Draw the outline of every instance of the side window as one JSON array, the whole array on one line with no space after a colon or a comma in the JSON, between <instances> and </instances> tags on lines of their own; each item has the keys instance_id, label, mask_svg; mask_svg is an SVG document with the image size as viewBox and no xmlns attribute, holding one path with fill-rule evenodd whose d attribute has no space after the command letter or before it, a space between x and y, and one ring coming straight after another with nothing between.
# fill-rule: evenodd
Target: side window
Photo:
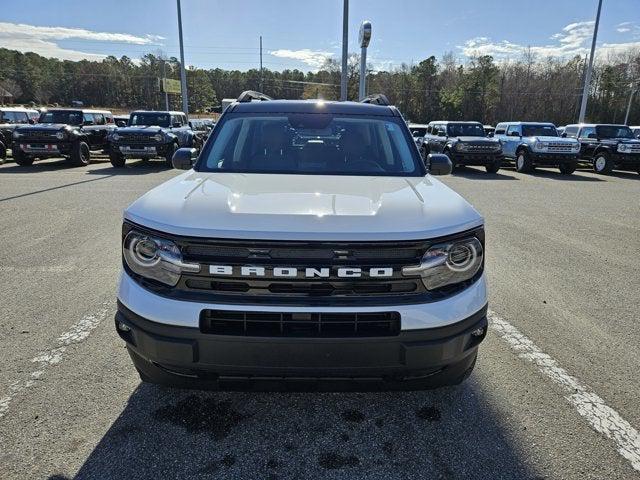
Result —
<instances>
[{"instance_id":1,"label":"side window","mask_svg":"<svg viewBox=\"0 0 640 480\"><path fill-rule=\"evenodd\" d=\"M83 122L87 124L95 124L95 119L93 114L89 113L83 113Z\"/></svg>"},{"instance_id":2,"label":"side window","mask_svg":"<svg viewBox=\"0 0 640 480\"><path fill-rule=\"evenodd\" d=\"M104 115L96 113L97 114L93 114L95 124L98 125L105 125L106 123Z\"/></svg>"},{"instance_id":3,"label":"side window","mask_svg":"<svg viewBox=\"0 0 640 480\"><path fill-rule=\"evenodd\" d=\"M181 127L182 125L181 116L176 115L172 115L171 118L171 126L175 125L176 124L180 124Z\"/></svg>"},{"instance_id":4,"label":"side window","mask_svg":"<svg viewBox=\"0 0 640 480\"><path fill-rule=\"evenodd\" d=\"M577 136L578 131L578 127L566 127L565 130L566 136L569 137L576 138Z\"/></svg>"},{"instance_id":5,"label":"side window","mask_svg":"<svg viewBox=\"0 0 640 480\"><path fill-rule=\"evenodd\" d=\"M595 134L595 128L593 127L585 127L580 131L579 138L585 139L588 138L590 134Z\"/></svg>"},{"instance_id":6,"label":"side window","mask_svg":"<svg viewBox=\"0 0 640 480\"><path fill-rule=\"evenodd\" d=\"M515 135L514 134L514 132L518 134L518 136L520 131L518 125L511 125L507 128L506 132L507 136Z\"/></svg>"},{"instance_id":7,"label":"side window","mask_svg":"<svg viewBox=\"0 0 640 480\"><path fill-rule=\"evenodd\" d=\"M188 121L185 115L181 115L181 122L183 126L186 125L188 125Z\"/></svg>"}]
</instances>

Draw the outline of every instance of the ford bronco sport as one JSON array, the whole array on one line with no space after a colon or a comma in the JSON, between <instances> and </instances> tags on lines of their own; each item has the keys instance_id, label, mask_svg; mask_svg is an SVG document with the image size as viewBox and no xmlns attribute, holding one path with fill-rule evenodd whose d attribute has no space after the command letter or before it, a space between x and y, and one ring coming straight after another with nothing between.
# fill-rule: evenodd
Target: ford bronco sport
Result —
<instances>
[{"instance_id":1,"label":"ford bronco sport","mask_svg":"<svg viewBox=\"0 0 640 480\"><path fill-rule=\"evenodd\" d=\"M36 158L66 157L75 166L81 166L88 165L90 161L90 151L99 150L106 152L108 148L107 134L115 128L115 124L112 113L106 110L68 109L49 109L41 113L37 124L22 126L14 130L13 135L14 144L13 153L14 159L18 165L25 166L31 165Z\"/></svg>"},{"instance_id":2,"label":"ford bronco sport","mask_svg":"<svg viewBox=\"0 0 640 480\"><path fill-rule=\"evenodd\" d=\"M183 387L233 389L263 383L322 389L363 388L416 389L461 383L470 373L487 329L487 292L484 269L484 230L482 217L465 200L432 176L451 172L451 163L444 155L430 155L428 173L402 116L381 94L366 98L363 102L275 101L255 92L245 92L225 112L196 160L196 149L179 149L173 157L174 167L188 171L151 190L125 210L122 232L122 266L115 325L143 381Z\"/></svg>"}]
</instances>

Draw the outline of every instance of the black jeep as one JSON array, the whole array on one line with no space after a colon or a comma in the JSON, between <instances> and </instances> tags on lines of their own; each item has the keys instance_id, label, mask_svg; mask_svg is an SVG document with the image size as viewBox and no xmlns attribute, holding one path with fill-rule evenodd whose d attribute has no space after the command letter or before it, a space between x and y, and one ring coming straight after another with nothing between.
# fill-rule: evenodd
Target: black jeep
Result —
<instances>
[{"instance_id":1,"label":"black jeep","mask_svg":"<svg viewBox=\"0 0 640 480\"><path fill-rule=\"evenodd\" d=\"M173 111L133 111L130 116L128 126L116 129L109 137L110 147L110 159L113 167L124 167L127 158L139 158L143 159L158 158L163 158L168 166L172 166L171 160L175 151L179 148L186 147L199 149L202 145L202 139L193 130L184 113Z\"/></svg>"},{"instance_id":2,"label":"black jeep","mask_svg":"<svg viewBox=\"0 0 640 480\"><path fill-rule=\"evenodd\" d=\"M631 128L625 125L607 124L580 124L578 125L567 125L563 136L577 138L580 143L580 158L592 164L594 171L603 174L610 174L614 169L621 170L631 170L640 173L640 140L636 139Z\"/></svg>"},{"instance_id":3,"label":"black jeep","mask_svg":"<svg viewBox=\"0 0 640 480\"><path fill-rule=\"evenodd\" d=\"M101 150L105 153L108 148L107 136L115 127L112 113L105 110L65 109L50 109L42 112L36 124L21 126L15 129L13 133L13 139L14 143L13 154L14 159L18 165L25 166L31 165L35 159L58 157L64 157L70 160L73 165L78 166L87 165L90 161L91 151Z\"/></svg>"},{"instance_id":4,"label":"black jeep","mask_svg":"<svg viewBox=\"0 0 640 480\"><path fill-rule=\"evenodd\" d=\"M487 138L482 124L478 122L467 122L435 121L429 123L423 145L425 156L431 153L445 153L450 159L454 168L458 165L485 166L487 173L496 173L500 168L503 156L501 143L497 140L492 138Z\"/></svg>"},{"instance_id":5,"label":"black jeep","mask_svg":"<svg viewBox=\"0 0 640 480\"><path fill-rule=\"evenodd\" d=\"M7 107L5 108L0 108L0 164L4 163L6 159L8 149L12 148L13 138L13 131L20 126L35 122L32 119L34 114L39 115L37 111L20 107Z\"/></svg>"}]
</instances>

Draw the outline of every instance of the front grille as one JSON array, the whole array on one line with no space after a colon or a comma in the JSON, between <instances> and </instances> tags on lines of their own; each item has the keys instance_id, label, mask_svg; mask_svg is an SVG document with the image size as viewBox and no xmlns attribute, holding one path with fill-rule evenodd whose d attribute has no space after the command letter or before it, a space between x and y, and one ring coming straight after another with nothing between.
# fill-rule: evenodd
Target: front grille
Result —
<instances>
[{"instance_id":1,"label":"front grille","mask_svg":"<svg viewBox=\"0 0 640 480\"><path fill-rule=\"evenodd\" d=\"M548 151L556 153L570 153L575 152L572 148L572 144L560 143L553 143L553 142L549 144Z\"/></svg>"},{"instance_id":2,"label":"front grille","mask_svg":"<svg viewBox=\"0 0 640 480\"><path fill-rule=\"evenodd\" d=\"M120 137L119 142L122 143L154 143L156 142L153 136L149 135L141 134L119 134Z\"/></svg>"},{"instance_id":3,"label":"front grille","mask_svg":"<svg viewBox=\"0 0 640 480\"><path fill-rule=\"evenodd\" d=\"M394 295L404 295L426 292L420 277L403 277L401 270L403 266L419 264L428 246L425 242L384 242L360 244L309 242L271 242L267 241L229 242L222 241L214 243L187 243L180 246L186 262L197 263L203 266L200 273L183 275L176 288L202 294L220 294L269 298L294 297L336 297ZM209 265L228 266L234 268L231 275L213 275L209 273ZM239 270L244 266L253 266L264 268L264 275L243 276ZM361 277L341 278L339 271L341 267L362 269ZM276 276L274 267L296 269L296 275L292 277ZM381 268L392 269L391 275L381 276L370 276L370 268ZM304 272L308 269L326 270L327 276L306 277Z\"/></svg>"},{"instance_id":4,"label":"front grille","mask_svg":"<svg viewBox=\"0 0 640 480\"><path fill-rule=\"evenodd\" d=\"M469 144L471 145L467 145L467 150L465 151L475 152L479 151L486 152L492 152L497 151L497 149L495 145L474 144Z\"/></svg>"},{"instance_id":5,"label":"front grille","mask_svg":"<svg viewBox=\"0 0 640 480\"><path fill-rule=\"evenodd\" d=\"M56 132L44 131L29 131L25 132L21 138L28 140L32 139L35 140L41 140L56 139Z\"/></svg>"},{"instance_id":6,"label":"front grille","mask_svg":"<svg viewBox=\"0 0 640 480\"><path fill-rule=\"evenodd\" d=\"M269 312L254 312L219 310L202 310L200 317L200 331L208 334L236 336L271 337L347 338L352 337L376 337L397 336L400 331L400 314L396 312L348 313L291 313Z\"/></svg>"}]
</instances>

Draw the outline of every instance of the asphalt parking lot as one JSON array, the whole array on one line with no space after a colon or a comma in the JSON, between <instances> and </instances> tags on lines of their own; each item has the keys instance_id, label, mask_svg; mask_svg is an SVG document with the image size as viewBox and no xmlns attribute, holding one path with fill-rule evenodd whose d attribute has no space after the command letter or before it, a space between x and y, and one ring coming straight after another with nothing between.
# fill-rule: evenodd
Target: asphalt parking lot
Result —
<instances>
[{"instance_id":1,"label":"asphalt parking lot","mask_svg":"<svg viewBox=\"0 0 640 480\"><path fill-rule=\"evenodd\" d=\"M584 170L565 177L550 168L528 176L506 169L493 176L469 167L443 180L483 212L487 222L487 256L492 326L471 379L459 387L423 392L387 393L208 393L174 390L141 384L113 327L117 276L119 271L121 211L137 196L180 172L164 169L162 162L135 162L117 171L104 159L84 168L69 168L63 161L49 160L24 169L10 162L0 167L0 329L0 477L33 479L180 478L404 478L629 479L640 475L640 334L638 329L640 280L640 174L620 171L606 178Z\"/></svg>"}]
</instances>

